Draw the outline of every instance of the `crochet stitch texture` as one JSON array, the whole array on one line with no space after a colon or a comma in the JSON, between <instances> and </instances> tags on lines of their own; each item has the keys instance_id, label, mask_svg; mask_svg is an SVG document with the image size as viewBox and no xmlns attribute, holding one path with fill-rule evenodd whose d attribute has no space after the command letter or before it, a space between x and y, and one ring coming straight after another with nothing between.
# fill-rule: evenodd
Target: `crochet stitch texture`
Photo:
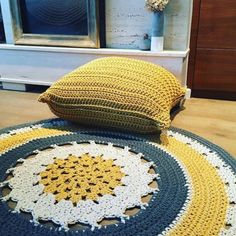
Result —
<instances>
[{"instance_id":1,"label":"crochet stitch texture","mask_svg":"<svg viewBox=\"0 0 236 236\"><path fill-rule=\"evenodd\" d=\"M53 85L44 93L39 97L39 101L43 102L48 104L52 112L61 118L77 122L82 124L119 129L144 133L155 132L158 130L169 128L170 124L170 110L185 95L185 89L181 87L179 81L168 71L160 66L147 62L128 58L116 57L109 57L95 60L78 68L65 76Z\"/></svg>"},{"instance_id":2,"label":"crochet stitch texture","mask_svg":"<svg viewBox=\"0 0 236 236\"><path fill-rule=\"evenodd\" d=\"M84 154L79 157L73 156L69 156L66 160L60 159L56 159L53 164L49 164L46 169L40 173L41 179L39 183L44 185L44 193L56 193L55 198L58 202L63 199L70 200L75 204L81 200L97 200L101 196L108 194L114 194L113 189L121 184L121 178L125 176L121 171L119 166L115 166L113 160L105 160L100 156L93 158L88 154Z\"/></svg>"},{"instance_id":3,"label":"crochet stitch texture","mask_svg":"<svg viewBox=\"0 0 236 236\"><path fill-rule=\"evenodd\" d=\"M168 131L169 145L165 146L153 140L153 136L135 135L124 133L113 132L76 126L70 122L58 119L53 119L0 130L0 235L32 235L71 236L76 235L125 236L179 235L183 236L206 235L219 235L236 236L236 191L236 160L219 147L195 135L183 130L172 128ZM69 194L61 200L57 199L57 191L45 192L45 186L54 181L43 182L46 175L55 181L61 171L71 173L74 169L74 163L80 158L81 164L78 168L83 167L87 183L95 183L87 168L87 161L93 169L101 161L106 166L97 168L101 175L108 178L103 182L110 183L117 178L122 184L112 188L114 194L110 193L103 195L99 193L95 201L91 200L90 190L84 193L89 198L73 201L74 195L62 186L69 184L67 178L60 182L62 192ZM127 215L126 210L135 206L141 207L139 212L134 215ZM99 223L106 218L120 219L114 223L105 226ZM148 204L143 202L141 196L146 197L149 193L153 194ZM83 178L71 179L71 184L76 181L81 186ZM113 163L114 169L110 172L106 172L106 167ZM157 182L157 188L148 186L155 178ZM79 228L73 228L75 223L81 223L87 225ZM102 190L107 190L107 185L103 185ZM10 205L11 200L15 202L14 206ZM151 167L155 173L148 172ZM125 174L120 180L121 172ZM45 172L50 172L51 176ZM115 178L110 178L111 174Z\"/></svg>"}]
</instances>

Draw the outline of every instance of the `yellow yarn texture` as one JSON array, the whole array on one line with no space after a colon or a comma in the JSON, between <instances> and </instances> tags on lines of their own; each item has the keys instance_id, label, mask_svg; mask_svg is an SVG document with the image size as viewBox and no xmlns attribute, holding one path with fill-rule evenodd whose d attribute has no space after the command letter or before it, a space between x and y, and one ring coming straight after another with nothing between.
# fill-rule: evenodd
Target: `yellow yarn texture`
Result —
<instances>
[{"instance_id":1,"label":"yellow yarn texture","mask_svg":"<svg viewBox=\"0 0 236 236\"><path fill-rule=\"evenodd\" d=\"M65 76L54 84L44 93L39 97L39 101L47 103L54 114L64 119L67 119L81 124L119 129L143 133L149 133L168 128L171 122L170 117L170 111L172 107L178 103L185 93L185 89L180 84L173 74L162 67L148 62L128 58L118 57L108 57L95 60L78 68Z\"/></svg>"},{"instance_id":2,"label":"yellow yarn texture","mask_svg":"<svg viewBox=\"0 0 236 236\"><path fill-rule=\"evenodd\" d=\"M93 157L92 158L89 154L85 154L79 157L73 156L68 157L68 159L56 159L54 163L47 166L46 170L40 173L41 178L40 183L45 185L44 192L49 193L55 194L55 198L58 202L63 199L70 200L75 204L82 200L97 200L101 196L108 194L114 194L113 190L118 186L122 186L121 179L125 174L121 172L121 168L114 164L113 160L103 160L101 156Z\"/></svg>"}]
</instances>

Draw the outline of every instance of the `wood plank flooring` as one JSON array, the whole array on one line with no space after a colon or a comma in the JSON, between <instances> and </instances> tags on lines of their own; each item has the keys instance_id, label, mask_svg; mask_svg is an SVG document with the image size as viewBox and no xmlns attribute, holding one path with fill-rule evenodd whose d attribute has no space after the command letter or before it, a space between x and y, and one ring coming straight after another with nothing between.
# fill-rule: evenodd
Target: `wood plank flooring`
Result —
<instances>
[{"instance_id":1,"label":"wood plank flooring","mask_svg":"<svg viewBox=\"0 0 236 236\"><path fill-rule=\"evenodd\" d=\"M236 158L236 102L205 99L200 99L192 98L186 101L185 106L184 104L185 109L177 114L173 120L172 125L192 132L203 137L216 144L222 147ZM0 120L0 128L11 126L33 121L55 117L50 111L46 105L38 102L37 99L39 93L20 92L0 90L0 105L1 109Z\"/></svg>"}]
</instances>

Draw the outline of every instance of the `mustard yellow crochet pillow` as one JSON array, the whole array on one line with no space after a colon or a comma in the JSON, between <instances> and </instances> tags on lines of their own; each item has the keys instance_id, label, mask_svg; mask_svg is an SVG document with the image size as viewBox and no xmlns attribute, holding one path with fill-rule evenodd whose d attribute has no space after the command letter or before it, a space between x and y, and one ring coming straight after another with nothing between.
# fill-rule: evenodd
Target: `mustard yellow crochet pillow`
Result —
<instances>
[{"instance_id":1,"label":"mustard yellow crochet pillow","mask_svg":"<svg viewBox=\"0 0 236 236\"><path fill-rule=\"evenodd\" d=\"M185 90L174 76L164 68L148 62L120 57L110 57L95 60L78 68L65 76L50 87L47 91L40 95L39 100L41 102L47 103L52 112L56 115L64 119L70 120L81 124L120 129L142 133L149 133L168 128L170 125L170 109L185 95Z\"/></svg>"}]
</instances>

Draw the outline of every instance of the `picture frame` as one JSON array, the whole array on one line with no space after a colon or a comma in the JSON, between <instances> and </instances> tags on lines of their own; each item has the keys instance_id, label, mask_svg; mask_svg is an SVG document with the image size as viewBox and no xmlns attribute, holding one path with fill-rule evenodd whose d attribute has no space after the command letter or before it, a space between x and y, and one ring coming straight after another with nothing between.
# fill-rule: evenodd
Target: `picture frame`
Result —
<instances>
[{"instance_id":1,"label":"picture frame","mask_svg":"<svg viewBox=\"0 0 236 236\"><path fill-rule=\"evenodd\" d=\"M104 34L104 30L100 29L105 25L99 19L104 20L104 16L100 15L104 13L105 9L100 8L105 8L105 4L103 4L103 1L95 0L87 0L87 17L88 31L88 35L71 35L43 34L39 34L25 33L23 29L22 18L20 7L20 0L9 0L10 5L11 15L13 24L13 28L15 43L17 45L26 45L49 46L75 47L84 48L100 48L104 44L104 40L102 43L100 38L104 39L104 36L100 36L102 31Z\"/></svg>"}]
</instances>

